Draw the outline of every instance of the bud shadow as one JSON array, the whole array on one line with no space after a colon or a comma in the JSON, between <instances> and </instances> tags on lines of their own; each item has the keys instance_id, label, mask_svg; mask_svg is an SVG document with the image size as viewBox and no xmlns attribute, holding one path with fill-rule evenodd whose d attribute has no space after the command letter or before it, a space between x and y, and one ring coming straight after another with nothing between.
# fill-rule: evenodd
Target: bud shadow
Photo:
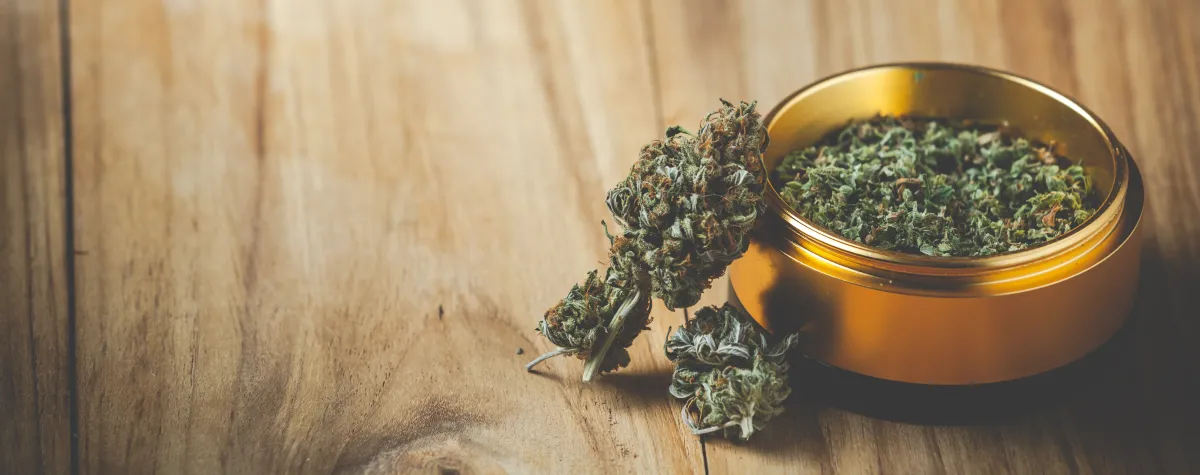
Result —
<instances>
[{"instance_id":1,"label":"bud shadow","mask_svg":"<svg viewBox=\"0 0 1200 475\"><path fill-rule=\"evenodd\" d=\"M523 370L530 376L541 378L555 382L560 383L564 381L564 378L556 372L552 371L537 369L532 370Z\"/></svg>"},{"instance_id":2,"label":"bud shadow","mask_svg":"<svg viewBox=\"0 0 1200 475\"><path fill-rule=\"evenodd\" d=\"M636 372L617 372L605 375L592 383L597 389L611 394L615 397L626 398L637 404L658 404L674 400L667 391L670 385L672 373L668 370L662 371Z\"/></svg>"}]
</instances>

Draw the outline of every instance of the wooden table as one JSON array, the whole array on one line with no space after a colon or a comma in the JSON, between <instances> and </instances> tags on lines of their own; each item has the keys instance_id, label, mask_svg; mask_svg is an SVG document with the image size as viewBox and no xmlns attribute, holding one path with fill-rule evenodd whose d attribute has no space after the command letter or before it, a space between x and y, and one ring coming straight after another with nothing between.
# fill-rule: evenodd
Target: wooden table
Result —
<instances>
[{"instance_id":1,"label":"wooden table","mask_svg":"<svg viewBox=\"0 0 1200 475\"><path fill-rule=\"evenodd\" d=\"M169 0L92 1L2 0L0 4L0 386L0 471L7 473L383 473L413 470L438 473L942 473L1183 473L1200 471L1200 98L1200 5L1187 1L766 2L683 1ZM801 382L785 416L747 446L693 437L677 421L678 404L665 393L670 368L660 346L681 315L657 310L652 328L632 349L632 367L592 385L581 385L578 361L554 359L536 376L520 366L549 345L532 330L541 313L604 257L604 192L626 173L639 148L672 124L692 125L721 98L759 100L764 109L803 84L844 69L877 62L933 59L977 63L1028 75L1072 94L1104 117L1142 165L1149 193L1142 291L1129 354L1094 391L995 423L949 426L888 422L814 403ZM720 281L701 303L723 302L727 287Z\"/></svg>"}]
</instances>

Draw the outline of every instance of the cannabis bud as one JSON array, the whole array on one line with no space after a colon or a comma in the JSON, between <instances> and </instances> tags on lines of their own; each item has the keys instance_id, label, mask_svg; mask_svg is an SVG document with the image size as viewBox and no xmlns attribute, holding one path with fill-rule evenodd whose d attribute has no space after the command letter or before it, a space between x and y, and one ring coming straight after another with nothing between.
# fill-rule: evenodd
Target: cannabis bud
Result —
<instances>
[{"instance_id":1,"label":"cannabis bud","mask_svg":"<svg viewBox=\"0 0 1200 475\"><path fill-rule=\"evenodd\" d=\"M665 346L667 357L676 364L669 392L675 397L686 401L680 415L693 433L699 435L723 430L726 437L747 440L769 420L783 412L783 403L790 394L787 378L786 352L798 342L798 335L789 335L773 345L766 334L746 313L729 304L719 307L707 307L698 311L693 319L669 337Z\"/></svg>"},{"instance_id":2,"label":"cannabis bud","mask_svg":"<svg viewBox=\"0 0 1200 475\"><path fill-rule=\"evenodd\" d=\"M723 274L727 266L747 250L749 232L762 208L764 177L760 158L768 143L767 134L753 103L735 106L723 100L723 107L707 116L695 136L679 127L668 128L665 140L658 140L644 147L629 176L608 193L606 204L623 228L622 237L632 241L636 257L650 276L653 294L671 310L693 306L713 280Z\"/></svg>"},{"instance_id":3,"label":"cannabis bud","mask_svg":"<svg viewBox=\"0 0 1200 475\"><path fill-rule=\"evenodd\" d=\"M626 350L650 321L650 295L643 274L624 266L618 256L624 244L614 244L612 261L604 280L598 279L598 270L590 271L582 286L575 284L566 297L547 311L537 330L555 345L556 349L540 356L527 365L529 370L542 361L561 354L575 355L585 360L584 381L590 381L596 374L615 370L628 365L630 358Z\"/></svg>"},{"instance_id":4,"label":"cannabis bud","mask_svg":"<svg viewBox=\"0 0 1200 475\"><path fill-rule=\"evenodd\" d=\"M582 285L576 285L564 299L547 311L537 330L558 347L527 364L527 370L549 358L567 353L585 359L583 381L590 381L597 374L627 366L629 359L626 349L650 320L651 296L661 299L669 309L692 307L715 278L721 276L729 264L747 251L748 235L762 207L762 194L765 178L760 159L769 139L753 103L732 104L722 99L723 107L705 117L696 135L677 126L668 129L664 138L645 146L628 176L607 194L607 205L622 228L617 235L610 234L606 224L603 230L610 240L609 265L602 282L593 270Z\"/></svg>"}]
</instances>

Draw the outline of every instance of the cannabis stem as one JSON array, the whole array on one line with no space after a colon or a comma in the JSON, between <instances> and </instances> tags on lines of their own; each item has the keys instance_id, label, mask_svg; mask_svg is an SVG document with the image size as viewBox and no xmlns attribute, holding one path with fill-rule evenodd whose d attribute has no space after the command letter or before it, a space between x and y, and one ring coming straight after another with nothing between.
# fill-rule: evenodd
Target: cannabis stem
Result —
<instances>
[{"instance_id":1,"label":"cannabis stem","mask_svg":"<svg viewBox=\"0 0 1200 475\"><path fill-rule=\"evenodd\" d=\"M583 374L582 378L583 382L591 382L602 367L601 364L604 360L617 336L622 333L621 331L626 319L641 299L641 292L636 290L633 294L626 298L608 326L608 332L600 346L597 350L593 352L585 362Z\"/></svg>"},{"instance_id":2,"label":"cannabis stem","mask_svg":"<svg viewBox=\"0 0 1200 475\"><path fill-rule=\"evenodd\" d=\"M751 434L754 434L754 404L751 403L748 415L724 423L718 426L712 426L701 428L696 426L696 422L692 422L691 417L691 412L687 409L693 407L696 403L694 398L679 410L679 417L691 431L692 435L698 435L711 434L717 431L723 431L728 428L735 427L742 429L742 439L749 439Z\"/></svg>"},{"instance_id":3,"label":"cannabis stem","mask_svg":"<svg viewBox=\"0 0 1200 475\"><path fill-rule=\"evenodd\" d=\"M534 367L541 362L559 355L565 354L570 352L569 348L557 347L556 349L541 355L533 360L525 366L527 371L532 372Z\"/></svg>"},{"instance_id":4,"label":"cannabis stem","mask_svg":"<svg viewBox=\"0 0 1200 475\"><path fill-rule=\"evenodd\" d=\"M755 429L754 425L755 407L754 402L750 402L747 411L747 415L738 420L734 420L725 424L723 428L727 428L733 425L739 426L740 432L744 439L748 439L753 433Z\"/></svg>"}]
</instances>

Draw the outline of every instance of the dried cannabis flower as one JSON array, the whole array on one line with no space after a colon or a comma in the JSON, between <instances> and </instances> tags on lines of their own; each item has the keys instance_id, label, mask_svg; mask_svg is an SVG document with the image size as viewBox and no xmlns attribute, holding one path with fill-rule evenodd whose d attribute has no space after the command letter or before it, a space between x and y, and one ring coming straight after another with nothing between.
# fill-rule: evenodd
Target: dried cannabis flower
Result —
<instances>
[{"instance_id":1,"label":"dried cannabis flower","mask_svg":"<svg viewBox=\"0 0 1200 475\"><path fill-rule=\"evenodd\" d=\"M615 237L604 227L610 241L610 266L602 282L594 270L581 286L577 284L562 301L547 311L537 330L558 347L527 364L527 370L549 358L567 353L585 359L583 381L589 381L599 374L628 365L629 357L626 349L650 320L650 296L658 297L671 309L691 306L732 261L746 252L749 232L762 208L762 191L765 179L760 159L768 140L754 103L734 105L722 99L723 107L705 117L696 136L676 126L667 130L666 137L644 147L629 176L608 193L607 204L623 228Z\"/></svg>"},{"instance_id":2,"label":"dried cannabis flower","mask_svg":"<svg viewBox=\"0 0 1200 475\"><path fill-rule=\"evenodd\" d=\"M608 193L607 205L622 226L622 237L633 241L637 257L650 275L653 295L662 300L668 309L685 308L695 304L714 279L721 276L729 264L745 252L749 243L748 234L762 208L763 173L760 158L768 143L768 137L753 103L735 106L723 100L723 107L705 117L698 134L693 135L678 127L668 129L665 140L658 140L643 148L629 176Z\"/></svg>"},{"instance_id":3,"label":"dried cannabis flower","mask_svg":"<svg viewBox=\"0 0 1200 475\"><path fill-rule=\"evenodd\" d=\"M787 378L786 352L797 343L798 337L790 334L777 344L771 344L766 333L746 314L729 303L721 307L706 307L696 312L696 317L669 337L666 343L666 355L677 364L669 391L674 397L687 400L680 414L694 434L700 435L723 430L726 437L747 440L769 420L783 412L783 403L790 394ZM693 422L693 411L699 423Z\"/></svg>"},{"instance_id":4,"label":"dried cannabis flower","mask_svg":"<svg viewBox=\"0 0 1200 475\"><path fill-rule=\"evenodd\" d=\"M840 235L877 248L937 256L984 256L1023 249L1054 239L1086 221L1095 211L1095 197L1086 171L1054 153L1054 144L1045 145L1012 136L1002 129L987 129L939 121L889 117L879 117L866 121L855 122L813 147L791 152L776 169L773 177L784 201L808 219Z\"/></svg>"},{"instance_id":5,"label":"dried cannabis flower","mask_svg":"<svg viewBox=\"0 0 1200 475\"><path fill-rule=\"evenodd\" d=\"M597 374L615 370L628 365L630 358L626 350L650 321L651 304L648 277L632 258L631 241L610 236L610 265L602 282L597 276L599 271L590 271L582 287L576 284L564 299L546 312L537 330L558 347L527 364L528 371L545 359L564 354L574 355L585 360L583 381L590 381Z\"/></svg>"}]
</instances>

